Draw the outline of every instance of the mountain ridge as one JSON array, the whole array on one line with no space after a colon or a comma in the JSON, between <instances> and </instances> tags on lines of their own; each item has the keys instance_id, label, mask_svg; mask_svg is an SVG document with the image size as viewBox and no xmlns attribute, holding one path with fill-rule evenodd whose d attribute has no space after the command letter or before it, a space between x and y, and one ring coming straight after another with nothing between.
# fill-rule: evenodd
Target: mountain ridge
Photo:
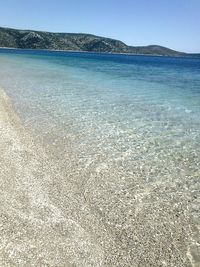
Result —
<instances>
[{"instance_id":1,"label":"mountain ridge","mask_svg":"<svg viewBox=\"0 0 200 267\"><path fill-rule=\"evenodd\" d=\"M119 40L114 39L106 37L103 37L91 34L81 33L73 33L51 32L42 31L34 30L24 30L2 27L0 27L0 47L9 48L34 49L62 50L67 51L75 51L96 52L117 53L140 54L149 55L172 56L186 56L190 55L190 54L173 50L169 48L157 45L139 46L130 46ZM191 54L194 56L198 54Z\"/></svg>"}]
</instances>

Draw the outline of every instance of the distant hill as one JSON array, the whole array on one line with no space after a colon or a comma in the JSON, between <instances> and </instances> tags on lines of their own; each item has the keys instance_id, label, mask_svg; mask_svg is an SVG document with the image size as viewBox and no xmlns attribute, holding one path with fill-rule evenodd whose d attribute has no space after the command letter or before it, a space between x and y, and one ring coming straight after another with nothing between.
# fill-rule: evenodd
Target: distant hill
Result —
<instances>
[{"instance_id":1,"label":"distant hill","mask_svg":"<svg viewBox=\"0 0 200 267\"><path fill-rule=\"evenodd\" d=\"M20 30L0 27L0 47L16 48L29 49L39 49L62 50L72 50L79 51L98 52L121 53L146 54L156 55L175 56L187 56L188 54L172 50L168 48L156 45L142 46L138 46L136 47L127 45L121 41L109 38L101 37L89 34L75 33L53 33L40 31L26 30Z\"/></svg>"}]
</instances>

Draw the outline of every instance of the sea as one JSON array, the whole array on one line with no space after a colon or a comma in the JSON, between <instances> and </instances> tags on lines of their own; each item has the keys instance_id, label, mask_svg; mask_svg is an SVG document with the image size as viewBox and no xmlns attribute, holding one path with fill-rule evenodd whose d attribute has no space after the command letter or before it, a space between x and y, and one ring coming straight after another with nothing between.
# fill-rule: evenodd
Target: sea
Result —
<instances>
[{"instance_id":1,"label":"sea","mask_svg":"<svg viewBox=\"0 0 200 267\"><path fill-rule=\"evenodd\" d=\"M129 263L135 261L136 266L148 266L148 258L155 262L158 255L165 255L166 264L156 266L190 266L189 263L200 262L199 252L197 245L200 240L199 232L200 186L200 59L189 57L150 56L140 55L129 55L101 53L0 49L0 86L4 89L11 99L15 110L27 130L32 132L35 139L48 149L55 161L66 174L66 182L74 183L79 188L75 195L82 194L90 210L109 231L114 243L101 243L108 251L107 260L108 266L124 266L125 258ZM143 251L143 261L137 262L138 256ZM169 246L174 253L168 253ZM115 258L116 262L112 265Z\"/></svg>"}]
</instances>

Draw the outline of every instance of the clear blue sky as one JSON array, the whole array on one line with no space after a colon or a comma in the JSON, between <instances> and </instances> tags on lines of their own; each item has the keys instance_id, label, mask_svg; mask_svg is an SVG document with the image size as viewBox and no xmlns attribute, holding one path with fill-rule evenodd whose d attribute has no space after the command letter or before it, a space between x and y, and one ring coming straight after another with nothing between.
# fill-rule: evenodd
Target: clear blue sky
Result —
<instances>
[{"instance_id":1,"label":"clear blue sky","mask_svg":"<svg viewBox=\"0 0 200 267\"><path fill-rule=\"evenodd\" d=\"M119 39L130 45L140 45L157 44L169 47L178 50L192 52L200 52L200 0L70 0L0 0L0 26L28 29L43 30L59 32L80 32L89 33Z\"/></svg>"}]
</instances>

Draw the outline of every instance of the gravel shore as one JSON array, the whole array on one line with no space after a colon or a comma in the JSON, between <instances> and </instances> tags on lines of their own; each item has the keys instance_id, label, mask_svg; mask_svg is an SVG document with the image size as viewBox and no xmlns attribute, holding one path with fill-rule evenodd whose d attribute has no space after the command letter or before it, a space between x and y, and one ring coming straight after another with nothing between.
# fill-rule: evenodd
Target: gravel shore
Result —
<instances>
[{"instance_id":1,"label":"gravel shore","mask_svg":"<svg viewBox=\"0 0 200 267\"><path fill-rule=\"evenodd\" d=\"M6 95L3 90L0 90L0 173L0 236L0 266L102 266L103 253L100 247L95 244L89 234L76 222L72 219L64 215L60 208L54 205L48 192L48 187L51 183L52 176L58 180L61 175L57 173L48 157L43 149L34 143L29 134L25 131L18 118L15 114L9 99Z\"/></svg>"}]
</instances>

